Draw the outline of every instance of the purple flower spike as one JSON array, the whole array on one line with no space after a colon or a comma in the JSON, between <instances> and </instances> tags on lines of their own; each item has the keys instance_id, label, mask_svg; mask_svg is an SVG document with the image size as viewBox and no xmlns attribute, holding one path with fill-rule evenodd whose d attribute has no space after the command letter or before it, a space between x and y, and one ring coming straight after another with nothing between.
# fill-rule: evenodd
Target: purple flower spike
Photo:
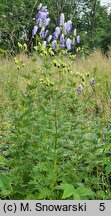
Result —
<instances>
[{"instance_id":1,"label":"purple flower spike","mask_svg":"<svg viewBox=\"0 0 111 216\"><path fill-rule=\"evenodd\" d=\"M63 26L65 19L65 17L63 13L61 13L59 23L60 28L62 26Z\"/></svg>"},{"instance_id":2,"label":"purple flower spike","mask_svg":"<svg viewBox=\"0 0 111 216\"><path fill-rule=\"evenodd\" d=\"M78 34L77 39L77 43L80 43L80 36Z\"/></svg>"},{"instance_id":3,"label":"purple flower spike","mask_svg":"<svg viewBox=\"0 0 111 216\"><path fill-rule=\"evenodd\" d=\"M32 36L35 36L37 32L38 28L39 27L35 26L34 27L32 31Z\"/></svg>"},{"instance_id":4,"label":"purple flower spike","mask_svg":"<svg viewBox=\"0 0 111 216\"><path fill-rule=\"evenodd\" d=\"M37 15L36 14L36 19L37 25L41 28L43 25L46 26L49 24L49 20L48 15L50 13L46 12L39 11Z\"/></svg>"},{"instance_id":5,"label":"purple flower spike","mask_svg":"<svg viewBox=\"0 0 111 216\"><path fill-rule=\"evenodd\" d=\"M42 27L42 14L43 13L39 12L38 13L36 16L36 22L39 27Z\"/></svg>"},{"instance_id":6,"label":"purple flower spike","mask_svg":"<svg viewBox=\"0 0 111 216\"><path fill-rule=\"evenodd\" d=\"M80 94L82 93L83 89L82 85L80 84L78 88L77 89L77 93Z\"/></svg>"},{"instance_id":7,"label":"purple flower spike","mask_svg":"<svg viewBox=\"0 0 111 216\"><path fill-rule=\"evenodd\" d=\"M40 32L40 37L43 38L45 37L45 28L43 27Z\"/></svg>"},{"instance_id":8,"label":"purple flower spike","mask_svg":"<svg viewBox=\"0 0 111 216\"><path fill-rule=\"evenodd\" d=\"M46 40L48 42L50 42L52 38L52 35L49 35Z\"/></svg>"},{"instance_id":9,"label":"purple flower spike","mask_svg":"<svg viewBox=\"0 0 111 216\"><path fill-rule=\"evenodd\" d=\"M58 39L60 33L60 29L61 28L57 27L55 29L55 33L54 31L53 36L54 39Z\"/></svg>"},{"instance_id":10,"label":"purple flower spike","mask_svg":"<svg viewBox=\"0 0 111 216\"><path fill-rule=\"evenodd\" d=\"M70 19L66 24L66 29L68 34L70 34L72 30L72 21Z\"/></svg>"},{"instance_id":11,"label":"purple flower spike","mask_svg":"<svg viewBox=\"0 0 111 216\"><path fill-rule=\"evenodd\" d=\"M40 10L42 7L42 3L40 3L37 8L37 10Z\"/></svg>"},{"instance_id":12,"label":"purple flower spike","mask_svg":"<svg viewBox=\"0 0 111 216\"><path fill-rule=\"evenodd\" d=\"M47 42L45 40L43 43L44 48L46 48Z\"/></svg>"},{"instance_id":13,"label":"purple flower spike","mask_svg":"<svg viewBox=\"0 0 111 216\"><path fill-rule=\"evenodd\" d=\"M58 41L54 40L52 42L52 49L55 50L57 46L57 42Z\"/></svg>"},{"instance_id":14,"label":"purple flower spike","mask_svg":"<svg viewBox=\"0 0 111 216\"><path fill-rule=\"evenodd\" d=\"M64 36L64 34L62 34L60 38L60 46L61 48L65 48L66 44Z\"/></svg>"},{"instance_id":15,"label":"purple flower spike","mask_svg":"<svg viewBox=\"0 0 111 216\"><path fill-rule=\"evenodd\" d=\"M67 50L70 51L71 51L72 47L72 40L68 38L66 41Z\"/></svg>"}]
</instances>

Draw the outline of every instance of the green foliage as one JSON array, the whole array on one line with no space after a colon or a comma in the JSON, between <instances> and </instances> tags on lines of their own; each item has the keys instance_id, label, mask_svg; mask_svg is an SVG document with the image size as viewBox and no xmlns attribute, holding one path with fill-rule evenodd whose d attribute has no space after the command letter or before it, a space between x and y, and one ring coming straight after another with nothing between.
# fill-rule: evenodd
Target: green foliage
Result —
<instances>
[{"instance_id":1,"label":"green foliage","mask_svg":"<svg viewBox=\"0 0 111 216\"><path fill-rule=\"evenodd\" d=\"M99 78L97 78L97 71L96 67L91 75L86 70L86 74L72 72L72 68L73 59L70 60L70 54L61 54L58 56L50 56L50 52L46 54L42 51L43 56L37 62L37 55L33 56L32 61L29 57L27 62L23 61L23 56L14 58L9 65L9 69L1 71L2 82L1 83L3 95L7 100L2 104L1 115L1 130L0 134L1 142L0 150L1 150L0 164L1 168L0 173L0 195L2 199L79 199L111 199L111 185L110 181L111 175L111 144L111 138L110 127L111 119L104 120L106 113L105 107L100 106L98 98L101 91L104 85L98 86ZM107 87L104 94L109 102L111 96L110 91L110 82L108 78ZM83 93L78 95L76 90L80 82L84 83ZM90 80L93 76L97 81L94 89L90 85Z\"/></svg>"},{"instance_id":2,"label":"green foliage","mask_svg":"<svg viewBox=\"0 0 111 216\"><path fill-rule=\"evenodd\" d=\"M1 19L0 25L1 29L1 45L2 49L8 50L7 49L13 53L13 51L17 51L18 49L17 45L18 41L29 44L30 31L31 31L33 23L33 13L36 6L37 2L36 0L29 1L25 0L17 0L19 1L13 0L9 0L11 1L2 1L2 3L0 3Z\"/></svg>"},{"instance_id":3,"label":"green foliage","mask_svg":"<svg viewBox=\"0 0 111 216\"><path fill-rule=\"evenodd\" d=\"M9 179L7 176L7 175L1 173L0 176L0 190L1 196L5 196L6 197L11 194L12 190L10 177Z\"/></svg>"}]
</instances>

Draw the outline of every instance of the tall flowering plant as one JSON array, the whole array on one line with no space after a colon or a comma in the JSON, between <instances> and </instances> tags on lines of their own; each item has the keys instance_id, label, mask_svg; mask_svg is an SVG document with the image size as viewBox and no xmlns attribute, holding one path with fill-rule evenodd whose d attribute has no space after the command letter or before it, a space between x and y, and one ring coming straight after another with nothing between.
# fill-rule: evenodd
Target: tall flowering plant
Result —
<instances>
[{"instance_id":1,"label":"tall flowering plant","mask_svg":"<svg viewBox=\"0 0 111 216\"><path fill-rule=\"evenodd\" d=\"M43 6L42 3L38 5L37 9L38 11L36 17L36 24L33 29L32 31L32 35L34 38L37 34L40 38L45 49L46 48L47 48L48 43L53 48L51 49L55 51L59 46L60 49L64 49L66 48L68 52L71 52L77 43L79 44L80 42L80 37L81 36L77 35L77 30L73 28L72 20L65 21L65 17L64 13L61 13L58 24L58 26L56 26L54 32L51 32L53 33L49 35L48 29L47 29L50 23L49 13L47 9L47 6Z\"/></svg>"}]
</instances>

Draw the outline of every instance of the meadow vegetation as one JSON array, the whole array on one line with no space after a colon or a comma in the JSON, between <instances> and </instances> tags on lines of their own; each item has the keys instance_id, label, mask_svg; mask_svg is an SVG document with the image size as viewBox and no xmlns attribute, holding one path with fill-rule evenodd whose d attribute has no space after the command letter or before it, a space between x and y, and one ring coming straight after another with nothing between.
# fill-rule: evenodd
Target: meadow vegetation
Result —
<instances>
[{"instance_id":1,"label":"meadow vegetation","mask_svg":"<svg viewBox=\"0 0 111 216\"><path fill-rule=\"evenodd\" d=\"M75 59L69 54L64 56L61 52L58 56L52 56L43 54L43 56L35 54L28 56L22 53L18 54L15 58L11 57L1 59L0 68L0 147L0 197L3 199L51 199L111 199L111 56L109 53L109 58L104 57L99 50L94 52L89 56ZM79 94L77 90L81 83L83 91ZM91 80L94 80L94 86L91 85Z\"/></svg>"}]
</instances>

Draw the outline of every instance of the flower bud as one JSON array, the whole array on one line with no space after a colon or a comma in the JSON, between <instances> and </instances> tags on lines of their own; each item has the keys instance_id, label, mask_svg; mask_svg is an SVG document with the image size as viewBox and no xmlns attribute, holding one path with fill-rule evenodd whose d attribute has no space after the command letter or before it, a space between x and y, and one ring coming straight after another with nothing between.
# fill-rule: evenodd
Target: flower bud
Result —
<instances>
[{"instance_id":1,"label":"flower bud","mask_svg":"<svg viewBox=\"0 0 111 216\"><path fill-rule=\"evenodd\" d=\"M78 34L77 39L77 43L80 43L80 36Z\"/></svg>"},{"instance_id":2,"label":"flower bud","mask_svg":"<svg viewBox=\"0 0 111 216\"><path fill-rule=\"evenodd\" d=\"M67 50L70 51L71 51L72 47L72 40L68 38L66 41Z\"/></svg>"},{"instance_id":3,"label":"flower bud","mask_svg":"<svg viewBox=\"0 0 111 216\"><path fill-rule=\"evenodd\" d=\"M80 84L78 88L77 89L77 93L80 94L82 93L83 89L82 85Z\"/></svg>"},{"instance_id":4,"label":"flower bud","mask_svg":"<svg viewBox=\"0 0 111 216\"><path fill-rule=\"evenodd\" d=\"M62 26L63 26L65 19L65 17L63 13L61 13L59 23L60 28Z\"/></svg>"},{"instance_id":5,"label":"flower bud","mask_svg":"<svg viewBox=\"0 0 111 216\"><path fill-rule=\"evenodd\" d=\"M55 50L57 46L57 42L58 41L54 40L52 42L52 49Z\"/></svg>"},{"instance_id":6,"label":"flower bud","mask_svg":"<svg viewBox=\"0 0 111 216\"><path fill-rule=\"evenodd\" d=\"M38 26L34 26L33 30L32 31L32 36L35 36L37 32L38 28Z\"/></svg>"},{"instance_id":7,"label":"flower bud","mask_svg":"<svg viewBox=\"0 0 111 216\"><path fill-rule=\"evenodd\" d=\"M75 38L77 35L77 30L75 28L73 33L74 35Z\"/></svg>"}]
</instances>

